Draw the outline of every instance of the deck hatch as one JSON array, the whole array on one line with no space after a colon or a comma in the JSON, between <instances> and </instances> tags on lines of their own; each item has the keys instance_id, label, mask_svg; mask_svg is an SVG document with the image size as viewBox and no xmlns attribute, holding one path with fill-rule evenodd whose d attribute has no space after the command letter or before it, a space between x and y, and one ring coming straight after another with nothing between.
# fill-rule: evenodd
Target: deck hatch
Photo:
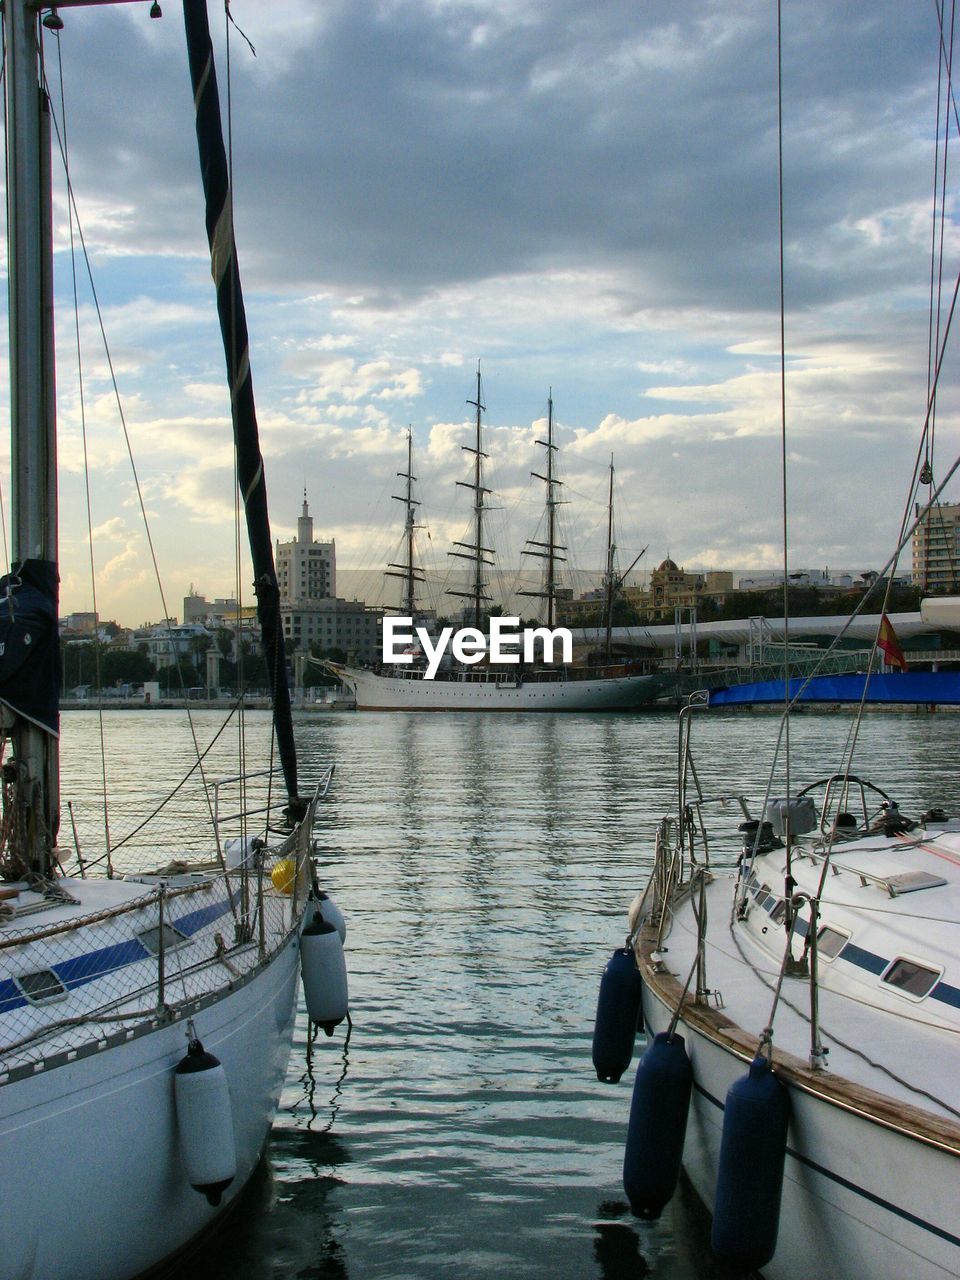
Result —
<instances>
[{"instance_id":1,"label":"deck hatch","mask_svg":"<svg viewBox=\"0 0 960 1280\"><path fill-rule=\"evenodd\" d=\"M946 886L947 882L944 878L925 871L915 871L904 873L887 878L885 883L891 894L895 896L930 888Z\"/></svg>"}]
</instances>

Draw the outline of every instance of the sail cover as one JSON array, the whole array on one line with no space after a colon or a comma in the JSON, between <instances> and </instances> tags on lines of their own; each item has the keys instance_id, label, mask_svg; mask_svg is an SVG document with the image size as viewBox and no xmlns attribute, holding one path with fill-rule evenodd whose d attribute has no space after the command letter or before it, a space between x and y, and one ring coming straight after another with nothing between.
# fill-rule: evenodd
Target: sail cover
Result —
<instances>
[{"instance_id":1,"label":"sail cover","mask_svg":"<svg viewBox=\"0 0 960 1280\"><path fill-rule=\"evenodd\" d=\"M43 560L27 560L18 571L0 577L0 701L19 715L54 736L59 736L59 717L60 657L57 618L57 570L54 562Z\"/></svg>"},{"instance_id":2,"label":"sail cover","mask_svg":"<svg viewBox=\"0 0 960 1280\"><path fill-rule=\"evenodd\" d=\"M248 338L232 223L232 207L215 69L205 0L184 0L183 6L187 44L196 113L196 127L206 208L206 224L230 389L239 487L244 503L263 646L271 684L278 748L288 797L297 798L297 767L277 581L269 522L263 460L260 449L248 348Z\"/></svg>"}]
</instances>

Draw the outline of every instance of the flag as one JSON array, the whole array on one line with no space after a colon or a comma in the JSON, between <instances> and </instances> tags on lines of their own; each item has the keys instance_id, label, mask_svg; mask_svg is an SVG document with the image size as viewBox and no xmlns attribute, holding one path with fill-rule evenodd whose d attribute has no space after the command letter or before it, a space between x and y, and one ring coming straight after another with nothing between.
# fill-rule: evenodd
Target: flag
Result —
<instances>
[{"instance_id":1,"label":"flag","mask_svg":"<svg viewBox=\"0 0 960 1280\"><path fill-rule=\"evenodd\" d=\"M902 672L907 671L908 665L892 624L885 612L882 617L877 639L877 646L883 654L887 665L898 668Z\"/></svg>"}]
</instances>

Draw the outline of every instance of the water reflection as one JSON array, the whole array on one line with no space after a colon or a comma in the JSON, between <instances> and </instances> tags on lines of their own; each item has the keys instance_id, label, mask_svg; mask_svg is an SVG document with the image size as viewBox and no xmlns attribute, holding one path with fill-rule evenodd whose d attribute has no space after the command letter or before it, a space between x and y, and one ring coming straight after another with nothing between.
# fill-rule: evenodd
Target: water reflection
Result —
<instances>
[{"instance_id":1,"label":"water reflection","mask_svg":"<svg viewBox=\"0 0 960 1280\"><path fill-rule=\"evenodd\" d=\"M306 1064L298 1079L302 1092L289 1106L298 1127L324 1134L332 1129L340 1109L349 1067L349 1046L353 1028L352 1018L348 1011L341 1055L341 1069L330 1094L330 1069L328 1061L322 1064L323 1072L319 1086L321 1097L328 1100L317 1104L318 1082L314 1070L314 1056L313 1049L316 1030L308 1021L304 1055ZM318 1124L322 1116L324 1123Z\"/></svg>"},{"instance_id":2,"label":"water reflection","mask_svg":"<svg viewBox=\"0 0 960 1280\"><path fill-rule=\"evenodd\" d=\"M492 1275L550 1280L722 1280L695 1208L683 1188L658 1223L639 1223L629 1215L620 1184L631 1072L617 1088L597 1084L590 1065L590 1040L600 971L611 948L623 942L627 904L646 879L657 821L674 806L676 722L671 716L321 715L297 722L305 778L331 758L338 762L333 791L319 813L323 880L348 918L347 953L353 1025L347 1042L318 1040L306 1066L303 1013L266 1165L224 1235L203 1259L205 1276L271 1280L278 1275L340 1280L468 1280ZM955 717L873 714L862 726L857 771L887 789L911 816L936 803L960 813L960 778L955 769ZM699 778L707 795L742 790L756 807L766 787L776 716L724 714L700 717L693 732ZM108 747L122 763L148 755L158 792L176 761L163 713L127 713L109 719ZM794 787L830 773L842 758L846 721L814 711L798 718L792 730ZM98 769L95 716L68 712L64 724L65 795L86 794ZM248 757L269 746L269 720L248 717ZM716 814L735 839L739 814ZM128 770L120 784L134 790L141 780Z\"/></svg>"}]
</instances>

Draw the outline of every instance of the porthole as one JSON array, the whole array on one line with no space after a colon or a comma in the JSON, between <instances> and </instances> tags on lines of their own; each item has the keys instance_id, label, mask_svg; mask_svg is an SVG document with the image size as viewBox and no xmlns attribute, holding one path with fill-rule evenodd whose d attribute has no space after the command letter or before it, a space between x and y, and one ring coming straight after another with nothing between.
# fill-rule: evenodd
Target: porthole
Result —
<instances>
[{"instance_id":1,"label":"porthole","mask_svg":"<svg viewBox=\"0 0 960 1280\"><path fill-rule=\"evenodd\" d=\"M68 993L66 988L54 972L50 968L15 977L14 981L22 993L30 1003L38 1004L65 999Z\"/></svg>"},{"instance_id":2,"label":"porthole","mask_svg":"<svg viewBox=\"0 0 960 1280\"><path fill-rule=\"evenodd\" d=\"M832 960L838 955L848 941L850 936L828 925L824 925L818 930L817 939L817 946L818 954L821 958Z\"/></svg>"},{"instance_id":3,"label":"porthole","mask_svg":"<svg viewBox=\"0 0 960 1280\"><path fill-rule=\"evenodd\" d=\"M163 927L163 946L166 951L181 945L190 940L188 936L172 926L165 923ZM137 934L138 939L151 954L158 955L160 944L160 931L158 927L153 927Z\"/></svg>"},{"instance_id":4,"label":"porthole","mask_svg":"<svg viewBox=\"0 0 960 1280\"><path fill-rule=\"evenodd\" d=\"M896 959L884 975L882 981L905 993L922 999L933 989L940 977L940 971L932 969L917 962L902 957Z\"/></svg>"}]
</instances>

